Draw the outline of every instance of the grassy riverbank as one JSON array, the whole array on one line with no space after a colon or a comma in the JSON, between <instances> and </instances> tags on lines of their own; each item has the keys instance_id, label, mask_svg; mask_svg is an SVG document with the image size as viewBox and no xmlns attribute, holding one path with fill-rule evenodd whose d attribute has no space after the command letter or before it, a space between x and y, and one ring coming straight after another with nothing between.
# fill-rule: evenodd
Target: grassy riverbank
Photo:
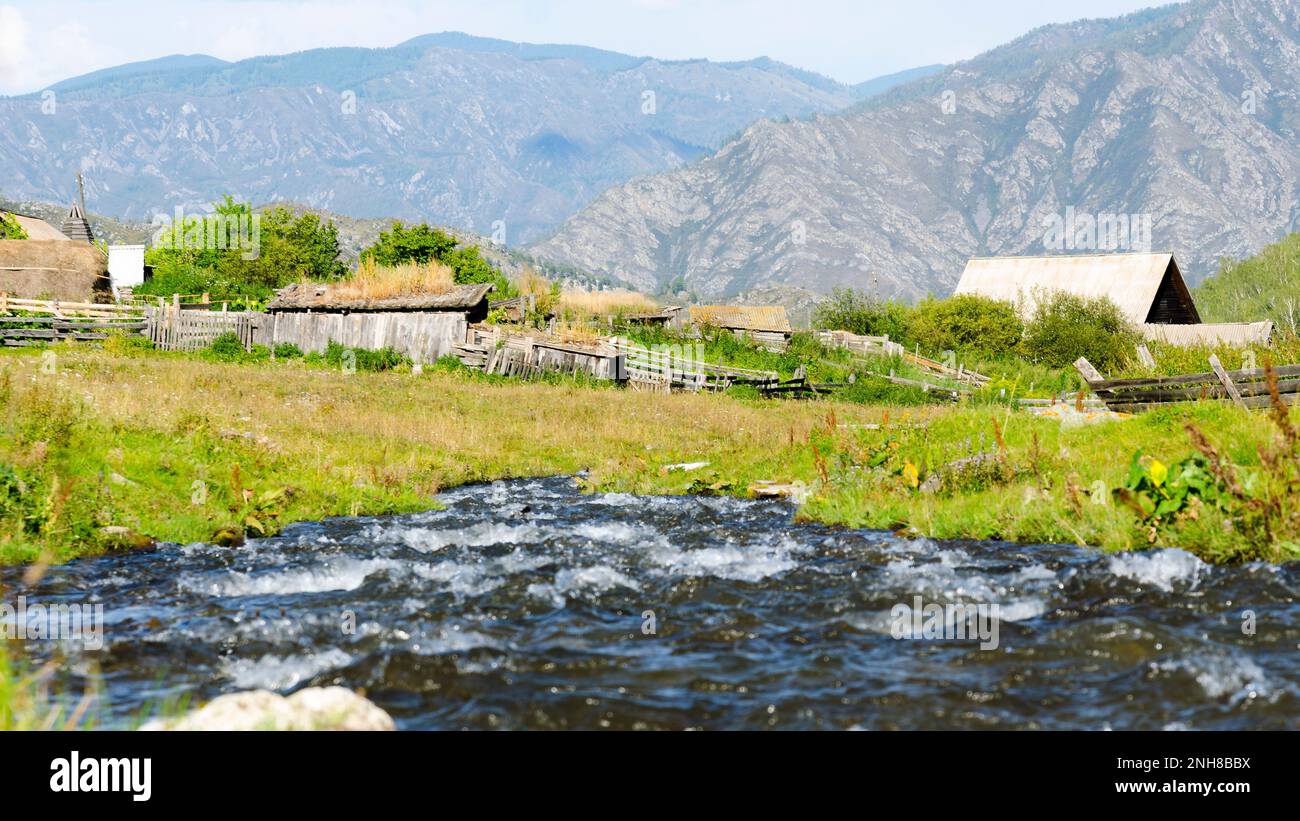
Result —
<instances>
[{"instance_id":1,"label":"grassy riverbank","mask_svg":"<svg viewBox=\"0 0 1300 821\"><path fill-rule=\"evenodd\" d=\"M1282 436L1268 417L1217 404L1188 405L1133 419L1086 425L990 406L904 408L840 403L747 400L725 395L663 395L576 384L507 382L458 371L350 373L296 361L225 365L192 356L139 352L129 355L61 345L51 353L0 351L0 562L41 564L144 545L147 540L231 542L275 531L286 523L338 515L392 513L429 508L439 490L474 481L590 471L585 483L592 489L644 493L746 493L756 480L799 484L808 497L800 515L816 520L941 537L1081 543L1117 550L1176 544L1216 562L1294 556L1293 484L1270 459L1269 443ZM1212 464L1184 460L1210 447L1223 457ZM1198 451L1186 426L1207 437ZM709 466L686 472L670 466L700 462Z\"/></svg>"}]
</instances>

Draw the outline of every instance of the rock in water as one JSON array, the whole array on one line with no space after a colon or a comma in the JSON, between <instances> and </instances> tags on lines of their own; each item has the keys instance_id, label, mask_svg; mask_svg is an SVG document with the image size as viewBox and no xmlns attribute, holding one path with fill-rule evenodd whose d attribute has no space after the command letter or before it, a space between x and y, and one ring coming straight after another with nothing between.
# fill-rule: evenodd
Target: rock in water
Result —
<instances>
[{"instance_id":1,"label":"rock in water","mask_svg":"<svg viewBox=\"0 0 1300 821\"><path fill-rule=\"evenodd\" d=\"M198 710L176 719L155 719L139 728L144 731L174 730L185 731L242 731L265 730L294 731L309 730L352 731L391 731L396 729L394 721L388 714L363 697L343 687L306 688L286 698L270 691L260 690L226 695L219 697Z\"/></svg>"}]
</instances>

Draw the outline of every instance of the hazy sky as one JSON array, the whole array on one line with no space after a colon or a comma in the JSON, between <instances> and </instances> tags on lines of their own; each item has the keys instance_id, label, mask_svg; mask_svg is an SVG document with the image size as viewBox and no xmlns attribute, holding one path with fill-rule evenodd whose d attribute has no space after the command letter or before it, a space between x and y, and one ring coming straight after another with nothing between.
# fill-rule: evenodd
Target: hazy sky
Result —
<instances>
[{"instance_id":1,"label":"hazy sky","mask_svg":"<svg viewBox=\"0 0 1300 821\"><path fill-rule=\"evenodd\" d=\"M0 0L0 94L25 93L94 69L179 53L207 53L227 60L327 46L390 46L419 34L449 30L535 43L573 43L662 58L746 59L764 55L847 82L857 82L902 69L969 58L1040 25L1085 17L1111 17L1161 3L1150 0L1091 0L1087 4L1031 0L430 0L315 0Z\"/></svg>"}]
</instances>

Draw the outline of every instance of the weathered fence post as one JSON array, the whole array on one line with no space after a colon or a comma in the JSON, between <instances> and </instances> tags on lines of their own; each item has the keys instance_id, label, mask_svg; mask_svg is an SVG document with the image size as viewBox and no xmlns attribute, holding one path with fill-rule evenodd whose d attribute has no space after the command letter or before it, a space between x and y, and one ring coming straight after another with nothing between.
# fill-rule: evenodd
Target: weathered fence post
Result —
<instances>
[{"instance_id":1,"label":"weathered fence post","mask_svg":"<svg viewBox=\"0 0 1300 821\"><path fill-rule=\"evenodd\" d=\"M1217 355L1212 354L1209 358L1209 362L1212 369L1236 405L1242 409L1246 409L1246 405L1240 393L1218 358Z\"/></svg>"},{"instance_id":2,"label":"weathered fence post","mask_svg":"<svg viewBox=\"0 0 1300 821\"><path fill-rule=\"evenodd\" d=\"M1104 378L1091 364L1086 358L1081 357L1074 363L1076 368L1091 388L1096 383L1104 382Z\"/></svg>"},{"instance_id":3,"label":"weathered fence post","mask_svg":"<svg viewBox=\"0 0 1300 821\"><path fill-rule=\"evenodd\" d=\"M1155 368L1157 363L1145 344L1138 344L1136 350L1139 360L1144 367L1151 368Z\"/></svg>"}]
</instances>

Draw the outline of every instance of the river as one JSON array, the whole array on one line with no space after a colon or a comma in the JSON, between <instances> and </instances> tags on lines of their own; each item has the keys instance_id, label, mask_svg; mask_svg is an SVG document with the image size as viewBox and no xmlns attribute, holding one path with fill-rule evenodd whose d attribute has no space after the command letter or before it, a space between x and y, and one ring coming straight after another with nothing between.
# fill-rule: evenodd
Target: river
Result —
<instances>
[{"instance_id":1,"label":"river","mask_svg":"<svg viewBox=\"0 0 1300 821\"><path fill-rule=\"evenodd\" d=\"M22 589L20 568L0 569L9 599L17 592L33 603L102 603L106 635L98 651L73 642L27 642L31 660L57 659L62 683L76 692L91 678L102 688L96 710L100 727L132 726L150 706L256 688L287 692L313 684L361 688L404 729L498 728L729 729L1043 728L1048 729L1294 729L1300 716L1300 565L1215 568L1178 549L1117 556L1071 546L908 540L886 533L796 524L788 504L727 498L584 495L567 478L468 486L443 495L444 510L395 517L344 518L287 527L281 535L235 548L198 544L77 561L54 569L36 586ZM949 604L978 605L970 635L957 638Z\"/></svg>"}]
</instances>

